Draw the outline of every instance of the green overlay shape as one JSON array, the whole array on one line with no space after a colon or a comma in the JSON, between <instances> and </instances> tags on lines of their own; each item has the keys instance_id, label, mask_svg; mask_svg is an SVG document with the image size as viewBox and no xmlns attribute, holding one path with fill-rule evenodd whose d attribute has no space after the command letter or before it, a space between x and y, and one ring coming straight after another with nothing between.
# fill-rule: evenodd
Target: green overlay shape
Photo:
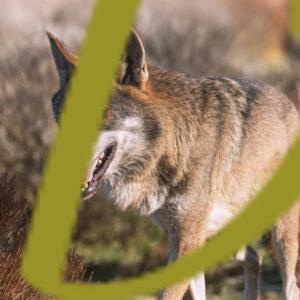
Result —
<instances>
[{"instance_id":1,"label":"green overlay shape","mask_svg":"<svg viewBox=\"0 0 300 300\"><path fill-rule=\"evenodd\" d=\"M125 42L139 4L139 0L115 1L101 0L95 7L93 16L88 28L86 40L82 47L77 74L75 75L59 131L48 161L43 183L40 190L22 265L22 274L33 286L60 299L132 299L137 295L149 294L206 270L228 258L237 250L255 239L272 225L297 199L300 195L299 175L300 171L300 140L296 143L276 174L263 190L237 218L223 229L218 235L192 254L183 258L169 266L135 279L125 280L107 284L64 284L61 280L61 274L70 242L70 237L75 223L80 202L80 185L84 177L93 144L97 136L100 118L108 103L109 95ZM300 34L300 0L294 0L293 24L295 32Z\"/></svg>"}]
</instances>

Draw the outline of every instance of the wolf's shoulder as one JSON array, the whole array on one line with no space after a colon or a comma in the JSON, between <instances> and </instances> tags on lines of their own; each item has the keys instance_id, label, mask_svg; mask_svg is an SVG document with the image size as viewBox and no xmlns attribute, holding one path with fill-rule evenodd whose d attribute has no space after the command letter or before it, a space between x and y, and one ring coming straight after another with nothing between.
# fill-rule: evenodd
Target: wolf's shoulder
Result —
<instances>
[{"instance_id":1,"label":"wolf's shoulder","mask_svg":"<svg viewBox=\"0 0 300 300\"><path fill-rule=\"evenodd\" d=\"M176 72L172 72L162 69L154 69L151 74L151 78L155 89L158 93L168 97L182 101L192 102L205 101L204 100L221 102L224 104L244 103L256 107L271 107L280 110L287 111L296 109L291 100L280 91L266 83L255 79L249 79L236 77L218 76L200 76L196 78L187 74Z\"/></svg>"},{"instance_id":2,"label":"wolf's shoulder","mask_svg":"<svg viewBox=\"0 0 300 300\"><path fill-rule=\"evenodd\" d=\"M159 90L171 91L171 93L184 92L204 92L207 94L224 94L228 93L232 96L246 96L250 93L255 94L261 94L270 92L273 88L266 84L258 80L223 76L218 75L214 76L203 76L195 77L188 74L160 69L151 69L151 81L154 83L154 87Z\"/></svg>"}]
</instances>

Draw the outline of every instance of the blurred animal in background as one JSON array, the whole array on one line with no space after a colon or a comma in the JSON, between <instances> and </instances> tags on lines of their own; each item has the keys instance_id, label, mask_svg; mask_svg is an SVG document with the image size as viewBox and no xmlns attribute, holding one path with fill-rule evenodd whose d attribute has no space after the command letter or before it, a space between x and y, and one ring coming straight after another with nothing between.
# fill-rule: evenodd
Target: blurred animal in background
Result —
<instances>
[{"instance_id":1,"label":"blurred animal in background","mask_svg":"<svg viewBox=\"0 0 300 300\"><path fill-rule=\"evenodd\" d=\"M106 198L110 199L121 209L133 208L141 214L148 216L165 230L169 243L169 262L193 251L218 231L244 208L253 195L260 190L284 157L289 147L298 135L300 124L300 116L292 102L285 96L271 87L261 82L229 77L200 77L196 79L177 72L153 68L148 65L143 44L136 32L132 32L126 50L105 117L103 127L99 134L86 181L85 199L89 199L100 190ZM296 269L298 254L299 214L298 204L272 228L272 235L274 248L283 277L283 297L287 300L299 300L299 290L297 286ZM48 34L52 51L60 79L60 88L52 100L53 112L58 121L64 108L65 98L73 71L76 67L76 55L69 50L53 34ZM237 255L237 259L244 262L246 278L245 299L259 299L259 276L260 262L253 249L248 247L244 252ZM192 294L193 299L206 299L203 273L196 278L173 287L166 288L158 299L181 300L187 291Z\"/></svg>"},{"instance_id":2,"label":"blurred animal in background","mask_svg":"<svg viewBox=\"0 0 300 300\"><path fill-rule=\"evenodd\" d=\"M49 59L50 54L43 39L45 39L45 34L41 33L37 36L19 44L17 49L13 47L8 47L0 53L0 136L0 174L7 173L16 178L16 193L20 196L24 197L33 203L43 170L44 163L47 157L48 151L53 139L54 120L51 116L51 107L48 102L49 96L57 84L57 80L53 68L52 63ZM79 35L79 30L70 29L70 33L65 32L72 40L72 32Z\"/></svg>"}]
</instances>

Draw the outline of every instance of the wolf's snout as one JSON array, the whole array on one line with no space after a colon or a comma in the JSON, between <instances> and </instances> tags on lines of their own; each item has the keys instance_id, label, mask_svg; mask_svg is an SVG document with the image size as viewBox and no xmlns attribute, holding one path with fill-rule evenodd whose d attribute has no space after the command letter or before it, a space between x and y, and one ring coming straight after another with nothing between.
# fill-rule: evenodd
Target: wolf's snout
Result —
<instances>
[{"instance_id":1,"label":"wolf's snout","mask_svg":"<svg viewBox=\"0 0 300 300\"><path fill-rule=\"evenodd\" d=\"M107 147L106 147L104 151L100 153L97 157L93 162L92 165L89 170L84 188L83 195L83 199L88 199L94 195L102 179L110 165L114 157L116 151L117 145L116 141Z\"/></svg>"}]
</instances>

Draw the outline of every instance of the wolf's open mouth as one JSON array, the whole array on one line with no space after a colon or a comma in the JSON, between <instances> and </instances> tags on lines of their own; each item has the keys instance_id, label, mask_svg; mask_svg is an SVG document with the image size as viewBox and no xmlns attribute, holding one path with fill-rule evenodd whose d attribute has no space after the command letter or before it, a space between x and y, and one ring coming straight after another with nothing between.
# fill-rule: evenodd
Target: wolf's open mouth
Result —
<instances>
[{"instance_id":1,"label":"wolf's open mouth","mask_svg":"<svg viewBox=\"0 0 300 300\"><path fill-rule=\"evenodd\" d=\"M83 197L85 200L90 198L96 193L97 187L98 187L100 183L102 178L107 170L114 157L116 150L117 145L118 144L114 143L108 146L98 157L92 171L92 175L88 182L87 183L83 193Z\"/></svg>"}]
</instances>

